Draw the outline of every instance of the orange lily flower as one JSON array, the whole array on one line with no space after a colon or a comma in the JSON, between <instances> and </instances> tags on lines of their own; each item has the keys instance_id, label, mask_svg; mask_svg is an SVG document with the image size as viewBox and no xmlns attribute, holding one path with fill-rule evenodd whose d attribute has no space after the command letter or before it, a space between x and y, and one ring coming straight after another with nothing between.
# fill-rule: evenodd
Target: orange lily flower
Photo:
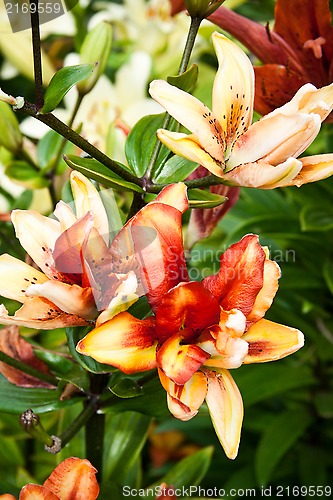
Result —
<instances>
[{"instance_id":1,"label":"orange lily flower","mask_svg":"<svg viewBox=\"0 0 333 500\"><path fill-rule=\"evenodd\" d=\"M222 6L210 16L210 20L236 38L256 56L264 65L255 67L255 96L254 107L257 112L264 115L287 103L304 84L310 82L319 88L332 83L333 40L332 16L328 0L277 0L275 6L275 21L273 30L236 13ZM332 121L332 116L328 115L327 121Z\"/></svg>"},{"instance_id":2,"label":"orange lily flower","mask_svg":"<svg viewBox=\"0 0 333 500\"><path fill-rule=\"evenodd\" d=\"M211 111L195 97L161 80L152 82L150 89L151 94L175 119L192 132L190 135L161 129L157 131L158 139L175 153L202 165L229 185L269 189L293 185L298 186L328 177L333 174L333 154L325 154L296 159L312 142L319 132L322 122L333 109L333 84L319 89L310 84L303 85L291 101L251 125L254 94L254 70L248 57L235 43L218 33L214 33L212 37L219 64L219 68L213 85L213 106Z\"/></svg>"},{"instance_id":3,"label":"orange lily flower","mask_svg":"<svg viewBox=\"0 0 333 500\"><path fill-rule=\"evenodd\" d=\"M270 306L277 290L280 270L276 263L269 260L255 235L248 235L233 245L222 255L220 269L216 275L207 277L201 282L190 281L183 267L184 255L180 232L170 245L165 245L159 258L161 264L171 266L167 270L162 265L159 269L145 257L142 269L143 277L153 276L148 282L148 299L155 315L142 320L126 312L121 313L97 327L78 343L76 350L101 362L115 366L127 374L131 374L157 368L160 380L167 393L168 406L174 416L185 421L195 416L202 403L206 401L217 435L228 457L234 459L237 454L243 416L242 398L229 370L240 367L243 363L265 362L279 359L292 353L302 347L304 341L302 333L295 329L263 319L265 313ZM164 221L160 219L159 229L163 230ZM154 280L161 284L154 288Z\"/></svg>"},{"instance_id":4,"label":"orange lily flower","mask_svg":"<svg viewBox=\"0 0 333 500\"><path fill-rule=\"evenodd\" d=\"M19 500L79 500L83 499L88 500L95 500L99 494L99 486L95 477L97 471L88 460L71 457L66 459L58 465L46 480L42 486L34 484L28 484L21 489Z\"/></svg>"},{"instance_id":5,"label":"orange lily flower","mask_svg":"<svg viewBox=\"0 0 333 500\"><path fill-rule=\"evenodd\" d=\"M59 202L54 213L58 220L45 217L34 211L15 210L12 215L12 221L21 244L41 271L7 254L0 255L0 295L24 303L14 316L9 316L4 306L0 305L0 323L21 325L41 329L49 329L72 325L90 325L96 320L100 324L132 305L144 292L143 286L138 282L136 269L139 265L141 256L136 256L136 251L132 244L131 233L139 233L140 244L139 253L147 246L145 253L155 263L154 250L167 241L172 241L174 231L179 232L181 227L173 218L172 198L178 196L179 187L172 185L165 189L156 200L144 207L118 234L109 246L109 228L107 216L100 196L91 182L78 172L71 172L71 185L74 196L76 215L66 203ZM169 223L162 232L155 230L162 214ZM154 281L154 286L160 285L152 276L147 278ZM146 214L150 214L149 220L145 226Z\"/></svg>"}]
</instances>

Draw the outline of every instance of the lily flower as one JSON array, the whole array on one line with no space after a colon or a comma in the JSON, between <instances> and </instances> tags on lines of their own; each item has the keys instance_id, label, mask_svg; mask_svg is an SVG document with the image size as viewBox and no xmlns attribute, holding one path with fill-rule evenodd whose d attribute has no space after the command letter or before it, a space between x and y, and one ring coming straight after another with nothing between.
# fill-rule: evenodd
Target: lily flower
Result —
<instances>
[{"instance_id":1,"label":"lily flower","mask_svg":"<svg viewBox=\"0 0 333 500\"><path fill-rule=\"evenodd\" d=\"M254 107L257 112L264 115L287 103L298 90L306 83L310 82L319 88L332 83L333 37L332 16L328 0L292 0L277 0L275 4L275 18L274 25L272 30L229 9L221 7L210 16L210 20L236 38L256 56L264 64L255 68L255 96ZM329 115L326 121L331 121L333 116Z\"/></svg>"},{"instance_id":2,"label":"lily flower","mask_svg":"<svg viewBox=\"0 0 333 500\"><path fill-rule=\"evenodd\" d=\"M184 421L194 418L205 399L207 404L217 435L228 457L232 459L237 455L243 416L242 398L229 370L237 368L243 364L277 360L298 350L304 344L303 334L297 330L263 319L272 302L278 287L279 267L275 262L269 260L256 235L249 234L222 254L219 273L207 277L201 282L190 281L186 270L183 266L184 254L180 232L177 237L175 231L173 242L162 246L160 257L154 253L155 263L149 261L146 249L142 249L145 264L143 277L147 280L148 300L155 315L141 320L124 311L97 327L77 344L78 352L92 357L97 361L115 366L127 374L131 374L157 368L161 383L167 393L168 406L174 416ZM140 247L140 241L133 233L135 247ZM158 230L164 230L162 219ZM156 267L158 259L162 265Z\"/></svg>"},{"instance_id":3,"label":"lily flower","mask_svg":"<svg viewBox=\"0 0 333 500\"><path fill-rule=\"evenodd\" d=\"M228 185L269 189L294 185L298 186L328 177L333 174L333 154L327 154L298 158L313 141L319 132L322 122L333 109L333 84L319 89L310 84L304 85L296 94L291 101L251 125L254 94L254 70L248 57L235 43L219 33L214 33L212 37L219 64L219 68L214 82L212 111L193 96L163 81L158 80L151 83L150 93L175 119L192 132L190 135L161 129L157 132L159 140L175 153L202 165Z\"/></svg>"},{"instance_id":4,"label":"lily flower","mask_svg":"<svg viewBox=\"0 0 333 500\"><path fill-rule=\"evenodd\" d=\"M96 500L99 494L100 489L96 477L97 471L88 460L74 457L70 457L61 462L53 471L49 477L45 481L42 486L35 484L28 484L21 489L19 500L79 500L83 498L86 500Z\"/></svg>"},{"instance_id":5,"label":"lily flower","mask_svg":"<svg viewBox=\"0 0 333 500\"><path fill-rule=\"evenodd\" d=\"M181 230L181 212L173 208L174 200L183 195L178 185L171 185L164 189L156 199L141 210L122 228L109 246L109 222L104 206L96 188L80 173L73 171L70 178L75 206L75 215L70 206L61 201L57 204L54 214L58 220L43 216L32 210L15 210L12 214L12 221L21 244L38 268L29 265L7 254L0 255L0 295L21 302L23 306L11 317L4 306L0 305L0 323L40 329L49 329L75 325L88 325L97 321L98 325L126 309L145 293L146 281L158 288L160 276L147 276L141 284L137 270L140 265L144 268L143 255L159 268L163 263L159 258L161 253L160 246L170 245ZM166 260L164 266L172 284L172 264ZM132 233L140 240L139 255L132 242ZM157 231L161 219L168 222L163 231ZM184 205L183 201L177 200L178 204Z\"/></svg>"}]
</instances>

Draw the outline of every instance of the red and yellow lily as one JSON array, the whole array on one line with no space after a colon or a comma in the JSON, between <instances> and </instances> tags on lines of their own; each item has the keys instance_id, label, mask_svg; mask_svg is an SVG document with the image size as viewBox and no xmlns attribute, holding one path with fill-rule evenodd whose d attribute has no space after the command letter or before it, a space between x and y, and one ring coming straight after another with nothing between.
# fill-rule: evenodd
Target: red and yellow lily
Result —
<instances>
[{"instance_id":1,"label":"red and yellow lily","mask_svg":"<svg viewBox=\"0 0 333 500\"><path fill-rule=\"evenodd\" d=\"M161 129L157 132L159 140L175 153L202 165L229 185L269 189L294 185L298 186L328 177L333 174L333 154L327 154L298 158L314 140L320 129L322 122L333 109L333 84L319 89L310 84L304 85L289 102L251 125L254 95L254 70L249 58L235 43L219 33L214 33L212 37L219 64L213 87L213 102L212 111L196 98L180 89L160 80L151 83L150 93L175 119L192 132L190 135Z\"/></svg>"},{"instance_id":2,"label":"red and yellow lily","mask_svg":"<svg viewBox=\"0 0 333 500\"><path fill-rule=\"evenodd\" d=\"M157 199L146 206L120 231L109 246L109 228L107 215L98 192L91 182L78 172L71 172L71 185L74 197L75 212L65 203L59 202L53 214L58 220L43 216L33 211L15 210L11 215L18 239L35 264L31 266L7 254L0 255L0 295L21 302L22 306L13 316L9 316L4 306L0 305L0 323L43 329L49 329L73 325L88 325L95 322L99 325L121 311L125 310L143 294L145 284L138 283L137 270L143 254L159 267L164 263L157 261L155 256L162 254L157 249L173 239L174 231L180 231L172 216L174 208L168 205L168 197L177 196L178 188L171 189L166 188ZM170 226L161 231L157 231L159 219L165 213L171 212L169 219ZM140 241L139 254L137 257L132 241L132 232ZM146 278L158 287L158 278L151 275Z\"/></svg>"},{"instance_id":3,"label":"red and yellow lily","mask_svg":"<svg viewBox=\"0 0 333 500\"><path fill-rule=\"evenodd\" d=\"M173 415L185 421L196 415L201 404L206 400L217 435L228 457L235 458L237 454L243 416L243 407L241 395L229 371L246 363L265 362L279 359L296 351L304 344L303 335L298 330L274 323L263 318L277 291L280 269L276 263L269 260L264 249L260 245L257 236L250 234L230 247L221 257L220 270L216 275L207 277L201 282L190 281L186 270L181 235L181 214L185 209L185 185L180 184L167 188L170 194L177 191L178 196L168 200L172 204L159 220L158 231L164 231L172 221L177 228L163 246L154 248L154 263L150 259L146 248L142 249L141 274L146 283L148 300L155 315L142 320L126 312L122 312L91 331L76 347L79 352L90 356L100 362L115 366L126 373L131 374L157 368L160 380L167 393L168 406ZM133 232L133 245L138 249L140 241ZM152 211L147 211L144 221L148 226Z\"/></svg>"}]
</instances>

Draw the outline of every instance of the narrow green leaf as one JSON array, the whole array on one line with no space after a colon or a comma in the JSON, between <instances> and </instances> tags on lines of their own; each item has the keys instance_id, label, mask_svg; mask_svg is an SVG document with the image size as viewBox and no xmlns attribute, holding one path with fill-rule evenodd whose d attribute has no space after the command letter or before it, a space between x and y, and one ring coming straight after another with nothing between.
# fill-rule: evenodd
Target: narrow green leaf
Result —
<instances>
[{"instance_id":1,"label":"narrow green leaf","mask_svg":"<svg viewBox=\"0 0 333 500\"><path fill-rule=\"evenodd\" d=\"M143 394L144 392L143 388L137 382L137 381L127 376L120 372L114 374L111 378L111 383L110 388L111 392L120 398L131 398L139 396Z\"/></svg>"},{"instance_id":2,"label":"narrow green leaf","mask_svg":"<svg viewBox=\"0 0 333 500\"><path fill-rule=\"evenodd\" d=\"M148 115L139 120L134 126L127 138L125 146L125 152L128 163L135 175L140 178L144 175L147 169L151 155L157 140L156 135L157 130L162 127L165 115L163 114L159 114L157 115ZM164 146L162 146L156 162L157 166L166 160L170 153L170 150Z\"/></svg>"},{"instance_id":3,"label":"narrow green leaf","mask_svg":"<svg viewBox=\"0 0 333 500\"><path fill-rule=\"evenodd\" d=\"M64 159L71 168L77 170L83 174L107 187L110 187L118 190L136 192L142 193L143 191L141 187L130 182L126 181L96 160L92 158L83 158L72 155L65 155ZM121 165L123 168L127 168L125 166Z\"/></svg>"},{"instance_id":4,"label":"narrow green leaf","mask_svg":"<svg viewBox=\"0 0 333 500\"><path fill-rule=\"evenodd\" d=\"M300 216L300 220L301 226L302 231L320 231L320 232L329 230L333 228L333 210L327 207L313 206L307 206L302 209Z\"/></svg>"},{"instance_id":5,"label":"narrow green leaf","mask_svg":"<svg viewBox=\"0 0 333 500\"><path fill-rule=\"evenodd\" d=\"M165 184L183 181L198 167L198 164L192 162L187 159L175 155L168 159L165 163L160 173L153 177L154 182L157 184Z\"/></svg>"},{"instance_id":6,"label":"narrow green leaf","mask_svg":"<svg viewBox=\"0 0 333 500\"><path fill-rule=\"evenodd\" d=\"M189 200L190 208L213 208L220 205L228 199L224 196L220 195L206 191L202 189L188 189L188 196Z\"/></svg>"},{"instance_id":7,"label":"narrow green leaf","mask_svg":"<svg viewBox=\"0 0 333 500\"><path fill-rule=\"evenodd\" d=\"M14 161L8 165L5 170L5 174L11 179L28 188L29 189L37 189L42 188L48 186L49 182L41 173L29 164L23 161Z\"/></svg>"},{"instance_id":8,"label":"narrow green leaf","mask_svg":"<svg viewBox=\"0 0 333 500\"><path fill-rule=\"evenodd\" d=\"M107 427L104 444L104 481L112 476L114 482L121 485L139 455L146 441L149 426L151 422L151 418L134 412L127 411L117 415L112 415L108 416Z\"/></svg>"},{"instance_id":9,"label":"narrow green leaf","mask_svg":"<svg viewBox=\"0 0 333 500\"><path fill-rule=\"evenodd\" d=\"M305 366L286 366L282 359L277 365L276 363L256 365L251 365L244 366L234 372L233 375L241 391L244 400L245 406L249 406L287 391L300 388L314 385L316 381L310 369Z\"/></svg>"},{"instance_id":10,"label":"narrow green leaf","mask_svg":"<svg viewBox=\"0 0 333 500\"><path fill-rule=\"evenodd\" d=\"M179 88L180 89L185 91L189 93L192 93L196 85L198 78L198 66L194 63L188 70L180 75L167 77L168 83Z\"/></svg>"},{"instance_id":11,"label":"narrow green leaf","mask_svg":"<svg viewBox=\"0 0 333 500\"><path fill-rule=\"evenodd\" d=\"M266 429L262 437L258 447L255 459L255 467L259 485L267 485L276 467L282 458L293 445L299 440L311 423L313 419L306 411L296 410L288 410L283 413L275 417L271 423Z\"/></svg>"},{"instance_id":12,"label":"narrow green leaf","mask_svg":"<svg viewBox=\"0 0 333 500\"><path fill-rule=\"evenodd\" d=\"M68 342L68 346L71 354L75 361L83 368L93 373L109 373L117 369L107 365L101 364L99 363L89 356L82 355L76 351L76 344L92 329L89 327L69 327L65 329Z\"/></svg>"},{"instance_id":13,"label":"narrow green leaf","mask_svg":"<svg viewBox=\"0 0 333 500\"><path fill-rule=\"evenodd\" d=\"M0 374L0 411L7 413L20 414L30 408L34 410L35 413L43 413L62 408L76 403L82 400L78 398L73 398L61 401L59 399L59 391L52 389L40 389L20 388L10 383Z\"/></svg>"},{"instance_id":14,"label":"narrow green leaf","mask_svg":"<svg viewBox=\"0 0 333 500\"><path fill-rule=\"evenodd\" d=\"M214 448L210 446L204 448L197 452L184 458L180 461L161 479L159 481L148 487L148 490L153 489L160 485L161 483L165 483L168 485L172 485L175 489L180 488L187 488L194 487L200 484L200 483L206 474L211 463ZM196 492L192 490L192 495Z\"/></svg>"},{"instance_id":15,"label":"narrow green leaf","mask_svg":"<svg viewBox=\"0 0 333 500\"><path fill-rule=\"evenodd\" d=\"M95 66L94 64L80 64L82 65L69 66L62 68L54 74L46 90L44 100L44 104L40 112L44 114L48 113L54 110L62 100L63 98L71 88L79 82L89 77L94 70Z\"/></svg>"}]
</instances>

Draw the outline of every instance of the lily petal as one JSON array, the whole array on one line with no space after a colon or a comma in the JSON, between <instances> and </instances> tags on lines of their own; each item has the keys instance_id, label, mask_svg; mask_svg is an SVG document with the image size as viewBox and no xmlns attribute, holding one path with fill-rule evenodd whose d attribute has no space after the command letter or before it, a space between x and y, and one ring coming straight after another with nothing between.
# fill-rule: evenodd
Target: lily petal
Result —
<instances>
[{"instance_id":1,"label":"lily petal","mask_svg":"<svg viewBox=\"0 0 333 500\"><path fill-rule=\"evenodd\" d=\"M276 262L268 260L266 260L264 266L264 281L262 289L259 292L256 298L253 308L251 312L247 318L248 322L256 322L260 320L264 316L266 312L270 307L272 303L278 288L278 281L281 275L281 271L280 268Z\"/></svg>"},{"instance_id":2,"label":"lily petal","mask_svg":"<svg viewBox=\"0 0 333 500\"><path fill-rule=\"evenodd\" d=\"M80 500L84 498L86 500L96 500L99 494L99 487L96 478L97 471L88 460L70 457L59 464L44 483L43 486L54 493L56 495L62 500Z\"/></svg>"},{"instance_id":3,"label":"lily petal","mask_svg":"<svg viewBox=\"0 0 333 500\"><path fill-rule=\"evenodd\" d=\"M176 120L193 133L197 141L200 145L204 146L206 151L214 158L222 162L224 159L223 151L225 146L224 133L219 122L215 116L201 101L184 91L161 80L156 80L151 83L149 91L152 97L164 107Z\"/></svg>"},{"instance_id":4,"label":"lily petal","mask_svg":"<svg viewBox=\"0 0 333 500\"><path fill-rule=\"evenodd\" d=\"M82 288L77 285L71 285L53 280L49 280L44 283L29 286L26 291L26 295L30 297L41 297L47 299L55 305L61 310L69 314L76 315L88 320L96 317L97 313L94 299L91 288Z\"/></svg>"},{"instance_id":5,"label":"lily petal","mask_svg":"<svg viewBox=\"0 0 333 500\"><path fill-rule=\"evenodd\" d=\"M207 370L206 374L208 378L208 389L206 399L207 404L212 421L214 427L218 438L221 443L228 458L233 459L237 457L243 418L243 404L241 395L237 386L229 372L226 370L219 370L215 372Z\"/></svg>"},{"instance_id":6,"label":"lily petal","mask_svg":"<svg viewBox=\"0 0 333 500\"><path fill-rule=\"evenodd\" d=\"M188 281L188 277L182 240L182 212L175 207L165 204L160 201L150 203L142 209L126 224L113 241L110 250L115 259L121 258L131 259L134 255L143 284L146 293L151 307L155 309L166 292L181 281ZM176 184L176 193L181 194L180 207L185 208L183 193ZM167 199L174 199L169 189Z\"/></svg>"},{"instance_id":7,"label":"lily petal","mask_svg":"<svg viewBox=\"0 0 333 500\"><path fill-rule=\"evenodd\" d=\"M20 493L19 499L22 500L60 500L60 498L51 491L43 486L38 485L29 483L23 487Z\"/></svg>"},{"instance_id":8,"label":"lily petal","mask_svg":"<svg viewBox=\"0 0 333 500\"><path fill-rule=\"evenodd\" d=\"M12 221L15 228L16 234L22 246L40 268L48 277L52 277L55 272L54 263L51 253L54 248L56 240L61 234L61 227L59 222L53 219L43 216L37 212L29 210L14 210L12 213Z\"/></svg>"},{"instance_id":9,"label":"lily petal","mask_svg":"<svg viewBox=\"0 0 333 500\"><path fill-rule=\"evenodd\" d=\"M101 198L98 193L97 189L93 185L85 176L76 171L72 171L70 177L70 181L74 199L77 217L80 218L84 216L88 212L92 212L94 216L94 226L108 245L109 241L109 226L107 214Z\"/></svg>"},{"instance_id":10,"label":"lily petal","mask_svg":"<svg viewBox=\"0 0 333 500\"><path fill-rule=\"evenodd\" d=\"M188 159L203 166L212 173L221 177L223 172L222 163L217 161L206 151L200 145L195 139L194 136L188 135L181 133L167 131L160 128L157 132L157 136L161 142L177 155Z\"/></svg>"},{"instance_id":11,"label":"lily petal","mask_svg":"<svg viewBox=\"0 0 333 500\"><path fill-rule=\"evenodd\" d=\"M70 227L77 222L78 219L72 210L70 206L65 203L61 200L57 203L57 204L53 213L59 221L60 223L61 228L61 232L65 231Z\"/></svg>"},{"instance_id":12,"label":"lily petal","mask_svg":"<svg viewBox=\"0 0 333 500\"><path fill-rule=\"evenodd\" d=\"M227 148L230 148L237 138L247 130L251 123L253 111L254 87L254 72L253 67L249 59L242 49L233 42L222 34L216 32L212 34L212 39L219 63L219 67L214 82L212 98L213 100L213 112L219 121L225 133L225 137L227 142ZM213 155L216 158L221 159Z\"/></svg>"},{"instance_id":13,"label":"lily petal","mask_svg":"<svg viewBox=\"0 0 333 500\"><path fill-rule=\"evenodd\" d=\"M164 342L162 346L158 349L156 359L158 365L168 378L178 385L184 385L211 355L203 350L199 345L189 344L182 345L182 338L177 334Z\"/></svg>"},{"instance_id":14,"label":"lily petal","mask_svg":"<svg viewBox=\"0 0 333 500\"><path fill-rule=\"evenodd\" d=\"M187 195L187 188L185 184L181 182L175 184L171 184L162 189L162 190L158 195L155 200L155 202L165 203L163 204L169 205L177 209L183 214L189 207Z\"/></svg>"},{"instance_id":15,"label":"lily petal","mask_svg":"<svg viewBox=\"0 0 333 500\"><path fill-rule=\"evenodd\" d=\"M7 254L0 255L0 295L7 298L19 301L19 302L23 303L27 300L26 291L27 287L37 283L40 284L49 280L44 274L20 260Z\"/></svg>"},{"instance_id":16,"label":"lily petal","mask_svg":"<svg viewBox=\"0 0 333 500\"><path fill-rule=\"evenodd\" d=\"M219 304L215 297L199 282L191 282L189 283L181 283L169 291L163 298L156 312L156 328L159 341L163 342L175 334L190 342L197 333L207 328L211 325L219 323L220 313L220 309Z\"/></svg>"},{"instance_id":17,"label":"lily petal","mask_svg":"<svg viewBox=\"0 0 333 500\"><path fill-rule=\"evenodd\" d=\"M92 331L78 343L76 347L77 351L82 354L89 355L99 362L108 364L116 367L126 373L135 373L149 370L156 367L156 350L157 342L155 334L155 323L153 319L139 320L126 312L122 312L113 318Z\"/></svg>"},{"instance_id":18,"label":"lily petal","mask_svg":"<svg viewBox=\"0 0 333 500\"><path fill-rule=\"evenodd\" d=\"M316 155L308 157L303 157L299 159L302 164L302 168L300 172L291 180L282 181L280 187L295 185L295 186L299 187L306 183L315 182L327 178L333 174L333 154L324 154L322 155Z\"/></svg>"},{"instance_id":19,"label":"lily petal","mask_svg":"<svg viewBox=\"0 0 333 500\"><path fill-rule=\"evenodd\" d=\"M273 165L277 165L284 162L290 157L296 157L304 151L313 141L318 134L321 126L321 120L318 114L308 114L299 112L291 115L274 111L257 122L253 123L246 133L241 136L235 144L230 158L228 161L228 171L238 165L264 160Z\"/></svg>"},{"instance_id":20,"label":"lily petal","mask_svg":"<svg viewBox=\"0 0 333 500\"><path fill-rule=\"evenodd\" d=\"M251 312L257 296L263 285L263 272L265 257L265 253L259 243L258 236L251 234L245 236L238 242L234 244L222 254L220 261L220 271L215 275L206 277L202 282L205 287L210 291L219 302L222 308L226 311L230 311L233 309L238 309L246 316Z\"/></svg>"},{"instance_id":21,"label":"lily petal","mask_svg":"<svg viewBox=\"0 0 333 500\"><path fill-rule=\"evenodd\" d=\"M187 383L183 385L178 385L173 382L160 370L158 370L161 383L164 388L167 392L168 397L167 398L169 410L175 417L183 421L188 421L196 415L206 396L207 392L207 377L205 373L199 372L194 373L193 375Z\"/></svg>"},{"instance_id":22,"label":"lily petal","mask_svg":"<svg viewBox=\"0 0 333 500\"><path fill-rule=\"evenodd\" d=\"M29 328L48 330L70 326L85 326L89 324L86 320L75 315L71 315L64 312L59 309L53 304L47 300L37 297L28 297L22 307L16 311L14 316L9 316L8 312L4 306L0 304L0 324L9 325L25 326Z\"/></svg>"},{"instance_id":23,"label":"lily petal","mask_svg":"<svg viewBox=\"0 0 333 500\"><path fill-rule=\"evenodd\" d=\"M238 166L231 170L222 177L230 183L237 186L252 187L264 189L272 189L286 185L292 185L293 181L302 169L302 164L301 159L289 158L283 163L273 167L269 162L264 161L260 161L253 163L249 163Z\"/></svg>"},{"instance_id":24,"label":"lily petal","mask_svg":"<svg viewBox=\"0 0 333 500\"><path fill-rule=\"evenodd\" d=\"M244 364L273 361L280 359L299 350L304 344L304 336L299 330L272 322L265 319L262 319L251 326L246 334L242 338L248 342L249 346L248 354L244 360Z\"/></svg>"},{"instance_id":25,"label":"lily petal","mask_svg":"<svg viewBox=\"0 0 333 500\"><path fill-rule=\"evenodd\" d=\"M212 356L204 362L204 367L213 367L227 369L234 369L241 366L248 351L248 346L247 342L240 338L231 336L223 332L219 329L216 340L205 334L202 341L197 342L197 345Z\"/></svg>"}]
</instances>

